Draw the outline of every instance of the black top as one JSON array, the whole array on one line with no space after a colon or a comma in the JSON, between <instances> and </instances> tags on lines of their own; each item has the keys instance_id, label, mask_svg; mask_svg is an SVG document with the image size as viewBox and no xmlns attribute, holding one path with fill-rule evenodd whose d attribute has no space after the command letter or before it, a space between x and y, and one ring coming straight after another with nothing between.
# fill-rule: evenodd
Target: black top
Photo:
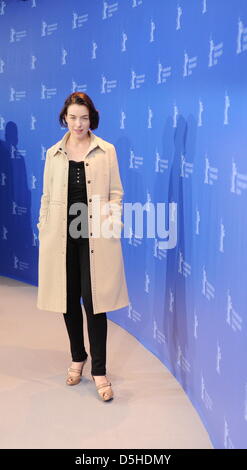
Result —
<instances>
[{"instance_id":1,"label":"black top","mask_svg":"<svg viewBox=\"0 0 247 470\"><path fill-rule=\"evenodd\" d=\"M75 243L82 243L86 236L88 239L88 218L87 211L88 209L85 175L84 161L77 162L73 160L69 160L68 192L68 219L67 230L68 238ZM73 219L77 219L73 226L75 231L81 232L79 238L72 237L69 233L69 225ZM75 211L75 214L69 214L69 212L71 205L78 202L83 203L85 205Z\"/></svg>"}]
</instances>

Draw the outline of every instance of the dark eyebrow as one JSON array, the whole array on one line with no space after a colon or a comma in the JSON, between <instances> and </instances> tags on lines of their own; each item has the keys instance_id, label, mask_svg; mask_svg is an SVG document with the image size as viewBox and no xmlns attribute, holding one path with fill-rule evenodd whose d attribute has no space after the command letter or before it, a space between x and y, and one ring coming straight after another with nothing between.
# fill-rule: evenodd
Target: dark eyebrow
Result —
<instances>
[{"instance_id":1,"label":"dark eyebrow","mask_svg":"<svg viewBox=\"0 0 247 470\"><path fill-rule=\"evenodd\" d=\"M90 115L86 114L88 115L85 114L80 117L88 117ZM76 115L70 114L68 115L73 116L74 116Z\"/></svg>"}]
</instances>

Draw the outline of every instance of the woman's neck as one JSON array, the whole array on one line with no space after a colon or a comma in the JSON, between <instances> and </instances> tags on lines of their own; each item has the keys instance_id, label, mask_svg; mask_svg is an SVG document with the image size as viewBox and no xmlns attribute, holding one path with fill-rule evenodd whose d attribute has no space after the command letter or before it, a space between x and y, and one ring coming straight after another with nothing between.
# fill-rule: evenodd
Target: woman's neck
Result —
<instances>
[{"instance_id":1,"label":"woman's neck","mask_svg":"<svg viewBox=\"0 0 247 470\"><path fill-rule=\"evenodd\" d=\"M82 147L82 148L89 144L90 140L91 140L91 136L87 134L83 139L73 139L71 133L67 141L67 144L75 148L79 148Z\"/></svg>"}]
</instances>

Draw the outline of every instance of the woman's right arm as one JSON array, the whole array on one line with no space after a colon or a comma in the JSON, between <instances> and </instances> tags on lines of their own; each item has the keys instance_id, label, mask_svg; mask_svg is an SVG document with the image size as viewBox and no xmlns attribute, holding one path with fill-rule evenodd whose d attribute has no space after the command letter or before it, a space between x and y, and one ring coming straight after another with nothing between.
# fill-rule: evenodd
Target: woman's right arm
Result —
<instances>
[{"instance_id":1,"label":"woman's right arm","mask_svg":"<svg viewBox=\"0 0 247 470\"><path fill-rule=\"evenodd\" d=\"M43 179L43 193L41 197L41 202L40 207L38 224L37 225L38 229L39 229L43 222L46 220L48 207L50 198L50 190L49 186L50 174L50 158L49 150L47 150L46 155L44 168Z\"/></svg>"}]
</instances>

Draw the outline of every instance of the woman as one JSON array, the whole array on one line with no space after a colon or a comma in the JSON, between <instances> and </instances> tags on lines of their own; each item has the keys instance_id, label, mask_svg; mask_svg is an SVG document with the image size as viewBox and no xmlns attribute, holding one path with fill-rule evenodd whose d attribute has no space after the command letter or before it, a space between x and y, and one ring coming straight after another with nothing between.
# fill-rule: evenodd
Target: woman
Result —
<instances>
[{"instance_id":1,"label":"woman","mask_svg":"<svg viewBox=\"0 0 247 470\"><path fill-rule=\"evenodd\" d=\"M106 376L106 355L107 321L106 312L126 307L129 303L121 246L121 232L123 225L121 220L123 189L120 177L117 157L114 145L95 135L92 131L99 126L99 114L89 96L85 93L75 92L67 97L59 117L60 124L69 129L62 139L47 150L44 169L43 184L38 226L39 230L39 274L37 308L61 313L62 311L69 337L72 363L68 370L67 385L79 384L88 355L85 350L83 334L83 318L80 301L81 295L86 314L92 364L91 373L100 397L105 401L114 397L111 385Z\"/></svg>"}]
</instances>

